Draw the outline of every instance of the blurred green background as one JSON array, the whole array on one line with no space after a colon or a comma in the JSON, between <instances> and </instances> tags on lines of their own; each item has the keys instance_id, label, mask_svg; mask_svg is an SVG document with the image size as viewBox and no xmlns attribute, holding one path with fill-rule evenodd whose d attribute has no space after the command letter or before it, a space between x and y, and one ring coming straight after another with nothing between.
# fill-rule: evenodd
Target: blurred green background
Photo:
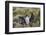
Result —
<instances>
[{"instance_id":1,"label":"blurred green background","mask_svg":"<svg viewBox=\"0 0 46 35\"><path fill-rule=\"evenodd\" d=\"M36 8L24 7L13 7L13 28L17 28L26 27L40 27L40 8ZM16 19L18 19L18 15L21 16L25 16L26 15L31 16L31 13L33 13L34 17L34 19L32 23L30 24L33 26L28 25L24 25L24 26L18 23L15 22L17 22Z\"/></svg>"}]
</instances>

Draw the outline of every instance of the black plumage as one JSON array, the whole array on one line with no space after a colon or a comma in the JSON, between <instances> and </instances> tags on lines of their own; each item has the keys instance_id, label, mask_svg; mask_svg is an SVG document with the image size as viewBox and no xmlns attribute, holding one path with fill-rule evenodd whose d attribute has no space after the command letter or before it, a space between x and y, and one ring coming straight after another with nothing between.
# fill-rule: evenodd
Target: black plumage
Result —
<instances>
[{"instance_id":1,"label":"black plumage","mask_svg":"<svg viewBox=\"0 0 46 35\"><path fill-rule=\"evenodd\" d=\"M19 21L21 22L18 23L22 24L25 24L26 23L24 17L19 17Z\"/></svg>"},{"instance_id":2,"label":"black plumage","mask_svg":"<svg viewBox=\"0 0 46 35\"><path fill-rule=\"evenodd\" d=\"M33 19L34 21L34 16L32 12L31 15L31 16L29 20L31 22Z\"/></svg>"}]
</instances>

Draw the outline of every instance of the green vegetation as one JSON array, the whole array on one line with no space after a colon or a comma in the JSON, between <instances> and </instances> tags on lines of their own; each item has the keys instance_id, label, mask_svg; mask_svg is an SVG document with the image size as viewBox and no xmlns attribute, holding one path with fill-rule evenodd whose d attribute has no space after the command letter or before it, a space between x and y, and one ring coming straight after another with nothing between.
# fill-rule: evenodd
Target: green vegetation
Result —
<instances>
[{"instance_id":1,"label":"green vegetation","mask_svg":"<svg viewBox=\"0 0 46 35\"><path fill-rule=\"evenodd\" d=\"M18 15L26 16L25 15L31 16L31 13L33 13L34 17L35 15L33 22L31 22L31 24L33 28L34 27L39 27L40 25L40 8L32 8L26 7L28 8L24 7L26 8L22 7L13 7L13 18ZM22 25L18 23L19 24L15 23L17 25L13 25L17 27L23 26ZM31 27L31 26L27 25L27 26ZM19 25L20 25L21 26L19 26Z\"/></svg>"}]
</instances>

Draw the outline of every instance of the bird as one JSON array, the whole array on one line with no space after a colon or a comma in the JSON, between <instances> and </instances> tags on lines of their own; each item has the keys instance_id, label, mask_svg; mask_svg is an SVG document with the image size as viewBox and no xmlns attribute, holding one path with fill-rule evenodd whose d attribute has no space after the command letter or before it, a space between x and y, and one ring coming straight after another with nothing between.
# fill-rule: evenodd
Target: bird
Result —
<instances>
[{"instance_id":1,"label":"bird","mask_svg":"<svg viewBox=\"0 0 46 35\"><path fill-rule=\"evenodd\" d=\"M31 23L33 19L34 21L34 17L33 13L31 13L31 16L29 20Z\"/></svg>"},{"instance_id":2,"label":"bird","mask_svg":"<svg viewBox=\"0 0 46 35\"><path fill-rule=\"evenodd\" d=\"M24 17L19 17L19 23L23 25L26 23Z\"/></svg>"}]
</instances>

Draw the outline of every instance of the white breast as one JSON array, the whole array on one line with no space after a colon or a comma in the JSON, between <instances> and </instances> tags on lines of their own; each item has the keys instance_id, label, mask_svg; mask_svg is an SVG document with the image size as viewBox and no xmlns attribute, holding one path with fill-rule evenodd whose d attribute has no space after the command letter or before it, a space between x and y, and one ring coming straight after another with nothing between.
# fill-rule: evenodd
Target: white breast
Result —
<instances>
[{"instance_id":1,"label":"white breast","mask_svg":"<svg viewBox=\"0 0 46 35\"><path fill-rule=\"evenodd\" d=\"M28 15L25 19L27 25L28 23L29 25L29 19Z\"/></svg>"}]
</instances>

